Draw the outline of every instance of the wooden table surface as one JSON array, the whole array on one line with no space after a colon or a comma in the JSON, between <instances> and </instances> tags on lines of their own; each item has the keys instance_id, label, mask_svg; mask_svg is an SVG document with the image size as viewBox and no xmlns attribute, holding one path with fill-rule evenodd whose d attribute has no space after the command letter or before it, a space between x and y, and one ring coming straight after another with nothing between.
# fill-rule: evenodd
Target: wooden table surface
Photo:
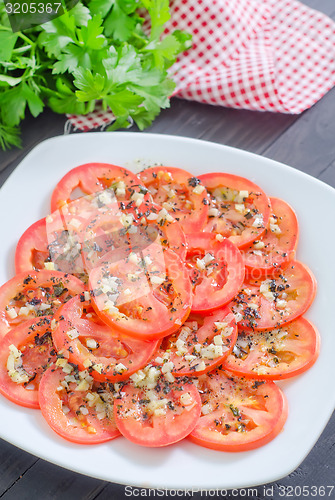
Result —
<instances>
[{"instance_id":1,"label":"wooden table surface","mask_svg":"<svg viewBox=\"0 0 335 500\"><path fill-rule=\"evenodd\" d=\"M170 109L163 112L147 132L184 136L198 138L244 149L290 165L311 175L335 187L335 88L312 108L299 116L272 114L222 108L175 99L172 100ZM0 440L0 498L5 500L44 499L84 499L110 500L126 498L124 487L80 475L43 461L5 442ZM263 486L257 487L257 496L255 491L230 492L230 497L239 498L249 497L261 499L299 498L299 489L291 490L297 486L307 486L308 496L313 496L312 486L330 486L335 484L335 413L311 452L300 466L286 478L266 486L273 489L273 496L270 489L265 495ZM49 137L63 134L65 118L48 111L37 119L27 118L23 126L23 149L0 153L0 186L4 182L20 161L34 146ZM335 20L335 0L305 0L305 3L324 12ZM205 494L195 493L192 498L203 498ZM330 497L335 498L335 488ZM313 498L322 498L320 494ZM283 486L288 487L284 492ZM217 498L224 498L218 494Z\"/></svg>"}]
</instances>

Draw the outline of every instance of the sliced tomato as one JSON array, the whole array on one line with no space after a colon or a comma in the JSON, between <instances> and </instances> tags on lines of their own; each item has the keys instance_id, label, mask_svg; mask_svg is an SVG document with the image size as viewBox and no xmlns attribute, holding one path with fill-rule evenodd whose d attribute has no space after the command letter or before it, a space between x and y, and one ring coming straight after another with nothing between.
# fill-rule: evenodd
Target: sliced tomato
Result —
<instances>
[{"instance_id":1,"label":"sliced tomato","mask_svg":"<svg viewBox=\"0 0 335 500\"><path fill-rule=\"evenodd\" d=\"M85 293L71 299L58 310L55 316L57 326L53 331L53 339L57 350L68 350L68 359L82 370L88 368L95 380L116 382L127 378L133 373L144 366L153 355L158 346L158 341L146 341L134 339L127 336L118 334L99 319L91 305L91 300L85 300Z\"/></svg>"},{"instance_id":2,"label":"sliced tomato","mask_svg":"<svg viewBox=\"0 0 335 500\"><path fill-rule=\"evenodd\" d=\"M60 305L79 293L84 292L86 288L82 282L74 276L56 271L40 270L20 273L0 287L0 337L2 337L13 328L30 319L42 316L53 315Z\"/></svg>"},{"instance_id":3,"label":"sliced tomato","mask_svg":"<svg viewBox=\"0 0 335 500\"><path fill-rule=\"evenodd\" d=\"M265 275L272 275L279 274L289 263L294 257L298 241L298 223L296 215L292 208L285 201L275 198L270 198L272 210L268 226L264 233L250 245L241 251L246 269L246 274L253 278L258 278Z\"/></svg>"},{"instance_id":4,"label":"sliced tomato","mask_svg":"<svg viewBox=\"0 0 335 500\"><path fill-rule=\"evenodd\" d=\"M72 274L86 282L87 282L87 276L83 257L82 244L82 231L86 224L86 220L82 217L77 215L73 215L66 210L64 208L59 210L46 217L46 229L50 259L54 269L66 273ZM47 263L44 267L48 267Z\"/></svg>"},{"instance_id":5,"label":"sliced tomato","mask_svg":"<svg viewBox=\"0 0 335 500\"><path fill-rule=\"evenodd\" d=\"M238 338L232 353L226 358L223 364L223 368L235 373L246 377L277 380L295 376L309 369L314 363L319 355L320 345L320 338L319 334L313 325L306 318L298 318L298 319L280 328L272 329L259 332L253 332L241 330L238 335Z\"/></svg>"},{"instance_id":6,"label":"sliced tomato","mask_svg":"<svg viewBox=\"0 0 335 500\"><path fill-rule=\"evenodd\" d=\"M39 390L39 401L42 415L53 430L59 435L69 441L81 444L97 444L112 440L120 435L115 424L113 413L113 393L107 385L94 381L87 371L81 372L75 367L71 365L64 359L63 368L50 367L44 374L41 380Z\"/></svg>"},{"instance_id":7,"label":"sliced tomato","mask_svg":"<svg viewBox=\"0 0 335 500\"><path fill-rule=\"evenodd\" d=\"M205 231L218 233L228 238L241 249L247 246L263 234L269 221L271 206L269 199L261 188L247 179L235 175L223 173L212 173L199 176L199 178L206 188L210 196L210 207L208 213L208 219Z\"/></svg>"},{"instance_id":8,"label":"sliced tomato","mask_svg":"<svg viewBox=\"0 0 335 500\"><path fill-rule=\"evenodd\" d=\"M46 317L30 320L13 329L0 340L0 393L13 402L22 406L30 408L39 408L38 395L38 390L41 377L44 372L56 359L56 352L53 345L50 326L51 317Z\"/></svg>"},{"instance_id":9,"label":"sliced tomato","mask_svg":"<svg viewBox=\"0 0 335 500\"><path fill-rule=\"evenodd\" d=\"M209 200L207 193L204 187L198 178L194 177L188 172L179 168L160 166L148 168L138 174L141 181L148 189L154 201L168 211L181 225L186 234L201 230L206 224Z\"/></svg>"},{"instance_id":10,"label":"sliced tomato","mask_svg":"<svg viewBox=\"0 0 335 500\"><path fill-rule=\"evenodd\" d=\"M50 262L50 253L49 255L45 218L43 218L31 225L22 235L18 242L15 253L15 268L16 274L26 271L45 268L45 262Z\"/></svg>"},{"instance_id":11,"label":"sliced tomato","mask_svg":"<svg viewBox=\"0 0 335 500\"><path fill-rule=\"evenodd\" d=\"M276 437L283 427L287 418L287 401L282 391L271 381L254 381L236 377L221 370L217 370L199 378L198 388L201 394L202 406L202 415L189 438L198 445L217 450L231 452L247 451L264 445Z\"/></svg>"},{"instance_id":12,"label":"sliced tomato","mask_svg":"<svg viewBox=\"0 0 335 500\"><path fill-rule=\"evenodd\" d=\"M115 400L114 411L115 420L118 428L124 437L138 445L154 447L162 447L178 442L187 436L195 426L200 416L201 403L198 391L194 384L190 381L180 382L168 382L162 377L147 386L143 382L138 384L128 383L122 387L119 398Z\"/></svg>"},{"instance_id":13,"label":"sliced tomato","mask_svg":"<svg viewBox=\"0 0 335 500\"><path fill-rule=\"evenodd\" d=\"M207 233L200 233L188 237L188 242L187 265L193 289L192 312L207 312L220 308L229 302L236 295L243 283L245 271L241 255L238 249L232 242L227 239L220 241L213 234Z\"/></svg>"},{"instance_id":14,"label":"sliced tomato","mask_svg":"<svg viewBox=\"0 0 335 500\"><path fill-rule=\"evenodd\" d=\"M312 303L314 299L316 291L316 281L311 271L305 265L298 261L292 261L288 267L279 275L271 278L255 279L246 279L240 291L230 304L230 306L235 314L237 319L239 328L245 328L257 330L263 330L275 328L292 321L305 313Z\"/></svg>"},{"instance_id":15,"label":"sliced tomato","mask_svg":"<svg viewBox=\"0 0 335 500\"><path fill-rule=\"evenodd\" d=\"M157 354L155 361L163 363L168 362L173 362L172 374L176 376L199 376L213 369L224 361L232 350L237 337L237 327L234 315L229 308L223 308L205 317L200 315L191 314L180 330L171 336L163 339L160 349Z\"/></svg>"},{"instance_id":16,"label":"sliced tomato","mask_svg":"<svg viewBox=\"0 0 335 500\"><path fill-rule=\"evenodd\" d=\"M60 180L52 194L51 205L52 213L66 204L70 204L79 190L79 196L88 195L111 188L119 201L124 200L129 200L134 193L146 194L146 190L141 187L137 176L130 171L124 168L110 164L102 163L88 163L72 169Z\"/></svg>"},{"instance_id":17,"label":"sliced tomato","mask_svg":"<svg viewBox=\"0 0 335 500\"><path fill-rule=\"evenodd\" d=\"M17 244L15 256L15 268L17 274L24 271L46 269L59 271L73 274L82 279L85 274L84 266L82 256L82 249L80 229L82 225L86 222L83 218L63 213L63 210L57 210L56 212L36 222L25 231Z\"/></svg>"},{"instance_id":18,"label":"sliced tomato","mask_svg":"<svg viewBox=\"0 0 335 500\"><path fill-rule=\"evenodd\" d=\"M114 331L145 340L156 339L170 334L177 330L187 318L190 312L192 300L191 284L184 264L176 254L170 250L163 250L160 245L153 244L138 252L131 252L125 260L123 249L119 260L117 250L105 255L105 262L91 271L89 277L89 285L92 295L92 302L96 312L106 324L110 325Z\"/></svg>"},{"instance_id":19,"label":"sliced tomato","mask_svg":"<svg viewBox=\"0 0 335 500\"><path fill-rule=\"evenodd\" d=\"M124 249L126 257L129 252L133 250L138 252L154 242L160 245L164 248L169 248L179 255L182 260L185 260L187 247L186 238L178 222L167 214L167 212L157 205L147 200L138 207L132 202L126 204L120 202L118 212L112 213L109 211L97 215L86 223L86 228L83 237L83 254L86 268L89 269L96 267L104 256L113 249Z\"/></svg>"}]
</instances>

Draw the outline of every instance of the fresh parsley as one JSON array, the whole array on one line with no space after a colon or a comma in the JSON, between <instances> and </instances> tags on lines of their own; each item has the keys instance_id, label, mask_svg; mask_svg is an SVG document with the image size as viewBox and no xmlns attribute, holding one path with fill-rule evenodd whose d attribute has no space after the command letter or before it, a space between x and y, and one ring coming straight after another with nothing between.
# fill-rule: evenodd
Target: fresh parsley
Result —
<instances>
[{"instance_id":1,"label":"fresh parsley","mask_svg":"<svg viewBox=\"0 0 335 500\"><path fill-rule=\"evenodd\" d=\"M150 125L161 109L169 107L169 97L176 86L166 70L175 62L177 55L191 46L191 35L179 31L163 36L165 26L170 17L169 0L82 0L74 8L52 21L22 32L13 33L4 10L4 4L0 2L0 148L5 149L20 145L20 124L28 110L36 118L47 105L56 113L85 114L95 109L97 101L101 102L103 109L111 109L117 119L109 129L126 128L132 118L141 130Z\"/></svg>"}]
</instances>

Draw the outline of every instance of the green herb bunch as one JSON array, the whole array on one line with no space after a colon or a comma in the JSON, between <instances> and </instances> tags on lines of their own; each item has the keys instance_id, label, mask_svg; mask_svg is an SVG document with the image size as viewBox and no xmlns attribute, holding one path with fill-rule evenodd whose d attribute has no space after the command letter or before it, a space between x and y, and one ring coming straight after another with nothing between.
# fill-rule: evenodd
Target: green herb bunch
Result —
<instances>
[{"instance_id":1,"label":"green herb bunch","mask_svg":"<svg viewBox=\"0 0 335 500\"><path fill-rule=\"evenodd\" d=\"M191 45L190 36L178 30L166 36L161 36L170 17L169 0L82 0L72 9L61 16L43 25L13 34L3 3L0 3L0 145L2 149L20 145L20 134L19 125L28 110L36 118L46 105L57 113L86 114L94 110L97 101L101 101L103 109L111 109L117 119L109 129L126 128L131 117L140 129L149 126L162 108L169 107L169 97L176 86L166 71L175 62L177 55ZM151 26L148 34L143 30L144 14L150 18Z\"/></svg>"}]
</instances>

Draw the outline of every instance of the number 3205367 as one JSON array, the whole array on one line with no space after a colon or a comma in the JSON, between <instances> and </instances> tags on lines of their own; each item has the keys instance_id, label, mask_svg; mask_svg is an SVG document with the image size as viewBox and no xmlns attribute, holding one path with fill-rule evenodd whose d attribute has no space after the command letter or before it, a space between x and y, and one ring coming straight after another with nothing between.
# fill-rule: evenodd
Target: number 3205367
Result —
<instances>
[{"instance_id":1,"label":"number 3205367","mask_svg":"<svg viewBox=\"0 0 335 500\"><path fill-rule=\"evenodd\" d=\"M61 3L45 3L47 4L41 3L30 2L24 3L16 3L6 2L5 6L7 14L32 14L37 13L41 14L46 13L50 14L53 13L57 14L61 6Z\"/></svg>"}]
</instances>

